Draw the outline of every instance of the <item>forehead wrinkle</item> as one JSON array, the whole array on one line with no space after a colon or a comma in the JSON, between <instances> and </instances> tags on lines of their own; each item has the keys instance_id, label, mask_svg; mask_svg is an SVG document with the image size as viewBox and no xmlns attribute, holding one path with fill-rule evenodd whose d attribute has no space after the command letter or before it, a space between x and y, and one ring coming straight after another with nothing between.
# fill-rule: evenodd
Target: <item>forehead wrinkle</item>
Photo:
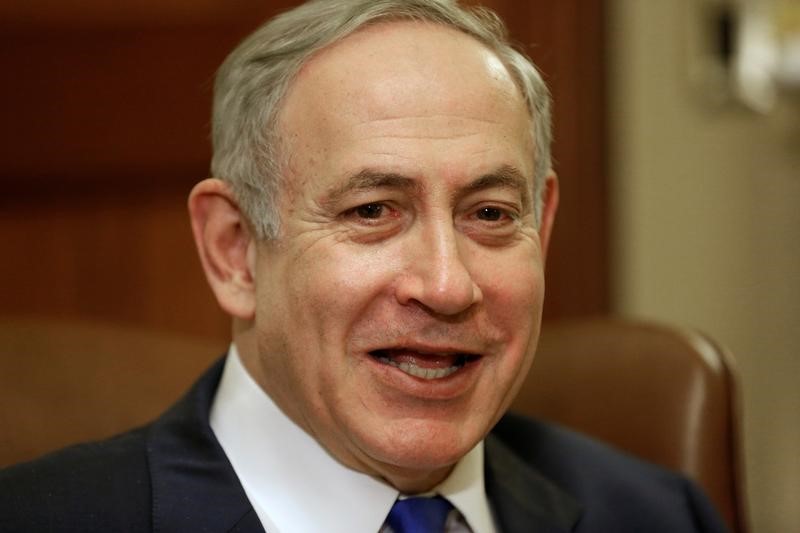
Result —
<instances>
[{"instance_id":1,"label":"forehead wrinkle","mask_svg":"<svg viewBox=\"0 0 800 533\"><path fill-rule=\"evenodd\" d=\"M416 139L423 140L457 140L473 137L480 135L480 132L461 133L455 134L450 132L439 134L430 133L426 134L414 132L410 133L388 133L384 135L376 135L372 138L376 140L383 139L414 140Z\"/></svg>"},{"instance_id":2,"label":"forehead wrinkle","mask_svg":"<svg viewBox=\"0 0 800 533\"><path fill-rule=\"evenodd\" d=\"M468 117L449 114L427 114L423 115L406 115L382 118L370 116L358 121L355 125L359 133L355 136L367 136L376 138L419 139L439 140L460 139L478 136L485 133L487 126L492 126L503 123L498 120L480 117Z\"/></svg>"},{"instance_id":3,"label":"forehead wrinkle","mask_svg":"<svg viewBox=\"0 0 800 533\"><path fill-rule=\"evenodd\" d=\"M443 119L452 123L457 122L469 123L470 122L494 124L499 124L503 122L499 120L478 115L473 116L449 113L427 113L423 114L400 114L393 116L369 116L358 121L355 125L359 126L367 124L379 124L410 120L425 121L431 121Z\"/></svg>"}]
</instances>

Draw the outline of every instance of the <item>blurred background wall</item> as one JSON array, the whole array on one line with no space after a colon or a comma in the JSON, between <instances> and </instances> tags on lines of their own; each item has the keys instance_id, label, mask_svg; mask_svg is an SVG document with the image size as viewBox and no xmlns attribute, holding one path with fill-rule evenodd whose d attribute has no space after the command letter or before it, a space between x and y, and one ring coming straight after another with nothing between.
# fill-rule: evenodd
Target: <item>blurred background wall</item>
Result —
<instances>
[{"instance_id":1,"label":"blurred background wall","mask_svg":"<svg viewBox=\"0 0 800 533\"><path fill-rule=\"evenodd\" d=\"M708 70L719 66L704 59L714 45L714 16L720 2L685 0L667 1L615 0L609 3L609 114L611 158L613 276L612 307L621 314L646 317L696 327L711 333L732 350L738 361L743 382L746 462L752 521L757 532L797 531L800 526L800 275L800 98L783 93L766 114L746 108L709 77Z\"/></svg>"}]
</instances>

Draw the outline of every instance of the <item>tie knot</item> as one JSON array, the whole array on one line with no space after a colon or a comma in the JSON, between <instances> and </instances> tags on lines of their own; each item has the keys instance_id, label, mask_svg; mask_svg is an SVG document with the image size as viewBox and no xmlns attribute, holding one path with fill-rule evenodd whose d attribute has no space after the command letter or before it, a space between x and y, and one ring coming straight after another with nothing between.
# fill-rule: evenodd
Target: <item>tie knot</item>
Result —
<instances>
[{"instance_id":1,"label":"tie knot","mask_svg":"<svg viewBox=\"0 0 800 533\"><path fill-rule=\"evenodd\" d=\"M434 497L414 497L396 501L388 515L387 522L395 533L443 533L446 519L453 506L444 498L438 496Z\"/></svg>"}]
</instances>

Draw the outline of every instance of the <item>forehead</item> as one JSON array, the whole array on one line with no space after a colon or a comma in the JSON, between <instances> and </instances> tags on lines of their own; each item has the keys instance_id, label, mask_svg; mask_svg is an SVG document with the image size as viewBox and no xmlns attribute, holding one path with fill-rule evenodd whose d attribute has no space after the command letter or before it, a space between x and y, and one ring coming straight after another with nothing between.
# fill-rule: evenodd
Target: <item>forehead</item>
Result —
<instances>
[{"instance_id":1,"label":"forehead","mask_svg":"<svg viewBox=\"0 0 800 533\"><path fill-rule=\"evenodd\" d=\"M498 106L507 100L523 102L521 94L504 64L492 51L472 37L452 28L426 21L389 21L368 26L317 53L304 65L289 88L284 107L294 96L363 97L357 107L364 116L373 116L379 106L401 107L405 104L427 104L431 107L455 102L456 96L463 98L467 92L474 98L485 97L485 102L495 102ZM305 101L306 106L314 102L323 107L329 99ZM452 82L458 83L464 90L454 95ZM424 86L428 91L439 89L421 95L418 90Z\"/></svg>"},{"instance_id":2,"label":"forehead","mask_svg":"<svg viewBox=\"0 0 800 533\"><path fill-rule=\"evenodd\" d=\"M427 136L434 140L455 135L466 136L492 128L494 139L530 146L530 118L522 95L507 69L493 52L477 40L457 30L432 23L416 21L392 21L373 25L362 29L316 54L300 71L287 92L279 117L279 125L284 147L291 151L315 149L319 153L348 141L370 137L374 139L392 137L396 144L402 144L404 138Z\"/></svg>"}]
</instances>

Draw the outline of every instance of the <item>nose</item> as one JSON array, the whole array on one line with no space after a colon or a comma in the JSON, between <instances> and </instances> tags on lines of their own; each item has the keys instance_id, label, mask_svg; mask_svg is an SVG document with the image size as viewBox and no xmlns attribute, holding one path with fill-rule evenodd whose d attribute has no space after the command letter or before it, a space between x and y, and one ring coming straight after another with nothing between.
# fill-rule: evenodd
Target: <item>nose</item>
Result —
<instances>
[{"instance_id":1,"label":"nose","mask_svg":"<svg viewBox=\"0 0 800 533\"><path fill-rule=\"evenodd\" d=\"M420 234L410 238L405 261L405 271L400 277L396 286L396 298L401 305L419 304L435 314L452 316L461 313L482 300L483 295L470 270L469 264L464 261L455 230L451 224L442 224L438 227L421 229Z\"/></svg>"}]
</instances>

